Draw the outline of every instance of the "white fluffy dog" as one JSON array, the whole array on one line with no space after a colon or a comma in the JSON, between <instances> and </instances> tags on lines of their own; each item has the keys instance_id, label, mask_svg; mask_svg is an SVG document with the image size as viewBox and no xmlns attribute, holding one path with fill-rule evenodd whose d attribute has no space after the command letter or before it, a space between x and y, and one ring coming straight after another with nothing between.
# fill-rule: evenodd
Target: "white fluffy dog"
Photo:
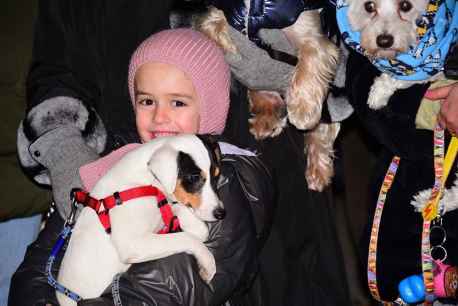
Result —
<instances>
[{"instance_id":1,"label":"white fluffy dog","mask_svg":"<svg viewBox=\"0 0 458 306\"><path fill-rule=\"evenodd\" d=\"M200 268L200 274L205 281L210 282L216 271L215 261L212 254L203 243L208 237L208 229L203 221L214 221L224 217L224 211L214 189L219 170L215 165L204 142L194 135L179 136L159 138L141 146L128 153L109 170L98 182L90 193L91 198L103 199L116 193L136 187L152 185L162 191L172 205L172 211L179 219L182 232L166 234L155 234L164 226L157 200L154 196L139 197L127 201L109 210L111 226L111 234L107 234L98 217L97 212L88 206L83 209L74 227L58 276L58 282L84 298L98 297L111 282L116 274L127 270L131 264L161 258L182 252L194 255ZM57 296L60 305L77 305L74 301L58 292Z\"/></svg>"},{"instance_id":2,"label":"white fluffy dog","mask_svg":"<svg viewBox=\"0 0 458 306\"><path fill-rule=\"evenodd\" d=\"M398 54L410 52L414 58L423 59L428 70L429 78L418 80L405 80L395 79L383 72L374 82L369 93L368 104L372 109L379 109L385 106L393 93L398 89L407 88L416 83L424 83L444 78L442 58L447 55L449 49L443 48L440 52L430 53L424 51L440 42L445 37L453 44L456 39L458 29L454 18L456 13L456 4L451 1L407 0L339 0L342 7L348 6L348 22L352 30L360 33L360 46L352 39L345 41L352 47L365 55L372 61L383 58L388 59L389 63L393 65L395 69L409 69L409 65L403 65ZM444 190L443 197L440 202L444 204L444 213L458 208L458 181L451 188ZM416 194L411 204L420 212L431 197L431 189L427 189ZM442 28L438 30L434 28L434 19L440 5L444 5L439 23ZM422 35L426 34L429 29L429 33L420 45L418 40ZM411 72L415 71L393 70L389 72ZM345 24L340 22L341 31Z\"/></svg>"},{"instance_id":3,"label":"white fluffy dog","mask_svg":"<svg viewBox=\"0 0 458 306\"><path fill-rule=\"evenodd\" d=\"M406 53L410 47L417 43L417 23L427 8L429 1L425 0L346 0L349 6L348 11L348 19L353 31L360 32L361 36L360 42L365 54L372 60L378 58L384 58L390 60L394 59L399 53ZM369 107L373 109L379 109L385 106L390 98L396 90L411 87L414 83L431 81L431 79L416 81L411 81L396 79L386 73L382 73L374 82L369 94L368 103ZM442 73L434 75L434 79L442 77Z\"/></svg>"}]
</instances>

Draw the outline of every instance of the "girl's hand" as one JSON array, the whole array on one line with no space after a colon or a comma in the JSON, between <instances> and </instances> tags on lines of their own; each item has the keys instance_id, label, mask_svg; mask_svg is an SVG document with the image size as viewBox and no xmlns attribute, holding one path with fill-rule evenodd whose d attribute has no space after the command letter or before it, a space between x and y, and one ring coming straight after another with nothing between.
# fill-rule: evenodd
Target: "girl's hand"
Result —
<instances>
[{"instance_id":1,"label":"girl's hand","mask_svg":"<svg viewBox=\"0 0 458 306\"><path fill-rule=\"evenodd\" d=\"M440 112L438 118L439 124L443 127L447 129L452 135L456 136L458 133L458 83L450 85L441 87L434 89L429 90L425 93L425 97L432 100L440 100L441 106Z\"/></svg>"}]
</instances>

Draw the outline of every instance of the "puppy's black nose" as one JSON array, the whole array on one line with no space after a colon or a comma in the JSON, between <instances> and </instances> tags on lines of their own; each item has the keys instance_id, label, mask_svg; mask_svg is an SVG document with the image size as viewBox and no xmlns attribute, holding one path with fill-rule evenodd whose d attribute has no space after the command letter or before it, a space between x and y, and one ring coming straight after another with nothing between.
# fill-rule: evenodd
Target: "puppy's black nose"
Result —
<instances>
[{"instance_id":1,"label":"puppy's black nose","mask_svg":"<svg viewBox=\"0 0 458 306\"><path fill-rule=\"evenodd\" d=\"M376 42L379 47L384 48L389 48L393 45L394 41L394 37L392 35L386 34L382 34L378 36L377 37Z\"/></svg>"},{"instance_id":2,"label":"puppy's black nose","mask_svg":"<svg viewBox=\"0 0 458 306\"><path fill-rule=\"evenodd\" d=\"M216 208L213 212L214 217L218 220L221 220L225 218L226 212L224 208Z\"/></svg>"}]
</instances>

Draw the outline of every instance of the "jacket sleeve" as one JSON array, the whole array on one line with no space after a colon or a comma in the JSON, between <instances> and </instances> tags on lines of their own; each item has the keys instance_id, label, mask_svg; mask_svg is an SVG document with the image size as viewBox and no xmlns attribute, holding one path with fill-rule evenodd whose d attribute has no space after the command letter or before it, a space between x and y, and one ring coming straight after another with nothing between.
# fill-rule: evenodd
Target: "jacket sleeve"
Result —
<instances>
[{"instance_id":1,"label":"jacket sleeve","mask_svg":"<svg viewBox=\"0 0 458 306\"><path fill-rule=\"evenodd\" d=\"M81 132L86 144L98 153L102 152L106 143L106 131L101 119L96 112L92 104L95 98L95 86L77 74L72 67L72 60L75 47L74 45L78 38L76 27L73 23L75 19L71 14L72 1L41 0L38 6L38 15L35 22L32 59L26 82L27 109L25 118L21 121L17 134L17 143L19 159L21 164L27 175L40 184L50 184L49 174L46 168L36 161L29 151L29 146L41 135L60 126L67 125L75 126Z\"/></svg>"},{"instance_id":2,"label":"jacket sleeve","mask_svg":"<svg viewBox=\"0 0 458 306\"><path fill-rule=\"evenodd\" d=\"M100 298L80 302L79 305L113 305L114 301L121 301L123 305L168 305L221 305L229 299L236 299L244 294L250 286L257 272L257 254L267 235L272 214L274 193L270 174L257 158L232 155L226 155L223 160L222 169L223 177L218 191L226 210L226 216L223 220L209 224L210 234L206 244L215 257L217 270L213 279L209 285L203 282L198 273L196 262L192 256L185 254L178 254L158 260L132 265L128 271L117 276L112 284Z\"/></svg>"},{"instance_id":3,"label":"jacket sleeve","mask_svg":"<svg viewBox=\"0 0 458 306\"><path fill-rule=\"evenodd\" d=\"M100 16L102 7L106 1L98 1L98 3L87 2L83 3L72 0L61 1L57 0L39 0L38 14L35 22L32 59L26 83L27 105L29 110L48 99L59 96L71 97L83 101L88 106L93 106L100 92L100 86L97 79L101 78L99 71L104 69L100 60L103 50L100 50L103 45L102 29L104 16Z\"/></svg>"},{"instance_id":4,"label":"jacket sleeve","mask_svg":"<svg viewBox=\"0 0 458 306\"><path fill-rule=\"evenodd\" d=\"M323 7L326 1L322 0L251 0L249 9L246 5L244 0L207 0L210 4L222 10L231 26L240 31L246 32L251 40L260 41L257 37L258 31L262 28L283 28L293 24L302 11L306 10L317 9ZM246 28L248 25L248 31Z\"/></svg>"},{"instance_id":5,"label":"jacket sleeve","mask_svg":"<svg viewBox=\"0 0 458 306\"><path fill-rule=\"evenodd\" d=\"M444 74L445 72L446 77L452 79L458 79L458 44L454 44L456 45L452 48L447 56L444 69L445 69Z\"/></svg>"}]
</instances>

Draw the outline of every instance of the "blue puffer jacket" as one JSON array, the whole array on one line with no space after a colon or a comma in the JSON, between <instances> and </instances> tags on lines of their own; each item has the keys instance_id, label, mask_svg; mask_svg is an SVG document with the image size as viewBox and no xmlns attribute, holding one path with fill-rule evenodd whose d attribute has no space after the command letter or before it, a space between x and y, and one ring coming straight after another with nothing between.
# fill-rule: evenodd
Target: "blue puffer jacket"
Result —
<instances>
[{"instance_id":1,"label":"blue puffer jacket","mask_svg":"<svg viewBox=\"0 0 458 306\"><path fill-rule=\"evenodd\" d=\"M210 4L224 11L226 17L229 23L240 32L244 33L248 33L250 40L257 41L257 33L262 28L283 28L292 25L296 20L300 13L305 10L316 9L324 6L327 0L251 0L249 12L243 0L208 0Z\"/></svg>"}]
</instances>

